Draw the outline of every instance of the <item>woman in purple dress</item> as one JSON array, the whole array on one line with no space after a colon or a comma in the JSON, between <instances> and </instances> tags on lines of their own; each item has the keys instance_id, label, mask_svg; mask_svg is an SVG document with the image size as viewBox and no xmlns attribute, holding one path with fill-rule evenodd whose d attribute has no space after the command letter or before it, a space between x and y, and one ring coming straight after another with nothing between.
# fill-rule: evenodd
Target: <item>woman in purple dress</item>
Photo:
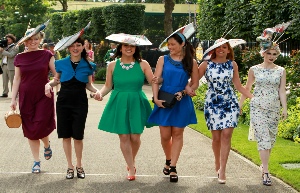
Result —
<instances>
[{"instance_id":1,"label":"woman in purple dress","mask_svg":"<svg viewBox=\"0 0 300 193\"><path fill-rule=\"evenodd\" d=\"M56 127L55 120L54 101L53 96L51 99L45 95L45 84L49 81L48 76L49 68L53 74L56 74L54 63L54 56L50 51L39 49L39 46L42 41L43 34L42 30L46 27L46 24L42 24L36 28L27 30L24 37L18 42L17 46L25 43L28 49L15 57L14 66L15 64L15 74L13 84L11 106L12 110L15 110L19 99L19 107L22 120L22 128L24 136L28 139L32 154L34 158L34 163L32 169L32 173L40 173L40 160L39 156L40 140L44 143L44 156L47 161L52 157L52 151L50 147L49 135Z\"/></svg>"}]
</instances>

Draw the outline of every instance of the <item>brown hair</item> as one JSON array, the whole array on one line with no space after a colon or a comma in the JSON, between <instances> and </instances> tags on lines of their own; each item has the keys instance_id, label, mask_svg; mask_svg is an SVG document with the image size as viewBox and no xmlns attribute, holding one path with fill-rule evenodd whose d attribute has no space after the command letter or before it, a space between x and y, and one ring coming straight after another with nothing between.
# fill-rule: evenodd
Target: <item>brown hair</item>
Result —
<instances>
[{"instance_id":1,"label":"brown hair","mask_svg":"<svg viewBox=\"0 0 300 193\"><path fill-rule=\"evenodd\" d=\"M16 38L13 34L12 34L8 34L4 37L12 39L15 44Z\"/></svg>"},{"instance_id":2,"label":"brown hair","mask_svg":"<svg viewBox=\"0 0 300 193\"><path fill-rule=\"evenodd\" d=\"M230 52L230 53L227 54L226 59L228 59L232 61L234 60L234 53L233 49L230 45L229 42L224 43L227 44L228 48ZM216 58L215 48L211 56L211 60L212 59Z\"/></svg>"}]
</instances>

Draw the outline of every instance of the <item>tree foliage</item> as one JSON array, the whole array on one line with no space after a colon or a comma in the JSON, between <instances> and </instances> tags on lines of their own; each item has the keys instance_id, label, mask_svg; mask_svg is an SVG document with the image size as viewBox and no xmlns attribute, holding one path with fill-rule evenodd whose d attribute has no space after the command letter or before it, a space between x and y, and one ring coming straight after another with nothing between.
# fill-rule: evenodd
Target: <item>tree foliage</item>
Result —
<instances>
[{"instance_id":1,"label":"tree foliage","mask_svg":"<svg viewBox=\"0 0 300 193\"><path fill-rule=\"evenodd\" d=\"M293 20L293 24L286 30L286 36L290 37L291 36L295 39L300 39L300 33L299 31L300 21L299 17L300 13L300 5L299 0L229 0L225 1L215 0L199 0L199 6L200 12L198 16L199 35L201 39L216 39L221 37L223 33L234 26L236 26L227 38L242 38L248 40L255 40L256 37L260 35L265 28L272 27L281 23Z\"/></svg>"},{"instance_id":2,"label":"tree foliage","mask_svg":"<svg viewBox=\"0 0 300 193\"><path fill-rule=\"evenodd\" d=\"M105 29L106 34L120 33L137 34L143 34L144 28L144 23L145 5L137 4L126 4L124 5L113 5L107 6L103 8L103 15L105 23Z\"/></svg>"},{"instance_id":3,"label":"tree foliage","mask_svg":"<svg viewBox=\"0 0 300 193\"><path fill-rule=\"evenodd\" d=\"M44 0L3 0L0 2L4 8L1 11L0 25L5 29L4 34L13 33L16 37L21 38L24 34L30 21L30 27L35 27L48 19L48 13L50 5L48 1Z\"/></svg>"}]
</instances>

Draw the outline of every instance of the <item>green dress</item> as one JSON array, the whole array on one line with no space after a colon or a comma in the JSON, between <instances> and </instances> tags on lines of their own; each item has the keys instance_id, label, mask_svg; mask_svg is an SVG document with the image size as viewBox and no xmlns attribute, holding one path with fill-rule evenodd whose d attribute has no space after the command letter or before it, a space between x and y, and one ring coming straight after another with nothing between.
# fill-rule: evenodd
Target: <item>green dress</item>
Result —
<instances>
[{"instance_id":1,"label":"green dress","mask_svg":"<svg viewBox=\"0 0 300 193\"><path fill-rule=\"evenodd\" d=\"M145 94L142 90L142 85L143 87L145 77L139 63L137 61L130 70L123 69L120 64L120 60L118 59L115 66L113 73L113 80L114 88L112 91L109 99L104 110L98 126L99 129L105 131L118 134L141 134L143 131L145 126L150 128L152 125L148 124L147 120L152 111L150 104ZM130 64L124 64L124 66L130 66Z\"/></svg>"}]
</instances>

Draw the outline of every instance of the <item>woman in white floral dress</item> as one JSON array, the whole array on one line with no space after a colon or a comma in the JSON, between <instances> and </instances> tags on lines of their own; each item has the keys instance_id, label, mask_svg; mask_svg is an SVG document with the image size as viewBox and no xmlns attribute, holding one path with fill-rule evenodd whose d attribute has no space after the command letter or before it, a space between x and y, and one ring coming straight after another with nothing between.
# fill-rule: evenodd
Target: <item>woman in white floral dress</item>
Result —
<instances>
[{"instance_id":1,"label":"woman in white floral dress","mask_svg":"<svg viewBox=\"0 0 300 193\"><path fill-rule=\"evenodd\" d=\"M287 117L287 113L286 92L285 88L286 84L286 72L284 68L274 64L274 62L280 54L279 46L275 43L271 42L266 42L272 40L267 40L261 37L257 38L261 41L261 54L263 58L263 63L251 67L248 73L248 79L245 88L250 91L254 82L255 82L255 87L253 93L253 97L250 102L250 121L251 126L254 130L254 137L258 144L258 149L262 165L262 171L263 185L270 186L271 184L271 180L269 174L268 165L270 154L275 142L278 129L278 124L280 117L280 102L283 108L282 115L284 119ZM245 97L242 95L240 102L240 106L244 103Z\"/></svg>"}]
</instances>

